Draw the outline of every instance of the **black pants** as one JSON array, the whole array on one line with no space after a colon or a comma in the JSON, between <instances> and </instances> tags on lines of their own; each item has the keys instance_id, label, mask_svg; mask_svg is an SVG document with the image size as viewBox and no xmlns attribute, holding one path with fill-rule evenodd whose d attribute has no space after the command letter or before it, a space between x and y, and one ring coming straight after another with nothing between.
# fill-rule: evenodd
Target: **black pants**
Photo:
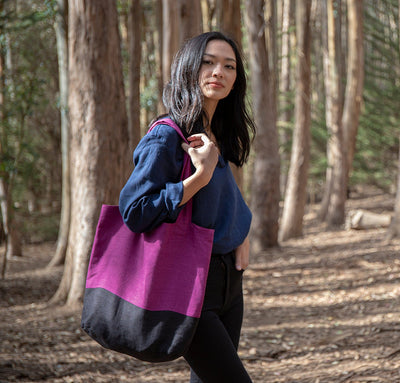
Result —
<instances>
[{"instance_id":1,"label":"black pants","mask_svg":"<svg viewBox=\"0 0 400 383\"><path fill-rule=\"evenodd\" d=\"M188 351L184 356L191 368L191 383L248 383L252 382L237 353L243 316L242 271L236 271L235 266L234 252L224 255L213 255L211 259L203 308L198 327L191 345Z\"/></svg>"}]
</instances>

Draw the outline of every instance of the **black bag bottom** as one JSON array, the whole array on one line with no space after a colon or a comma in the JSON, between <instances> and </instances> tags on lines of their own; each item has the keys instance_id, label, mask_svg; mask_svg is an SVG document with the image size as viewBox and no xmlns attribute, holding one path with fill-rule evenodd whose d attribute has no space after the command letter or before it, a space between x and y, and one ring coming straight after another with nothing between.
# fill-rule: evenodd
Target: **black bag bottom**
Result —
<instances>
[{"instance_id":1,"label":"black bag bottom","mask_svg":"<svg viewBox=\"0 0 400 383\"><path fill-rule=\"evenodd\" d=\"M196 329L199 318L189 317L182 314L170 311L151 311L140 308L130 303L102 288L87 288L85 292L81 326L85 332L105 348L129 355L141 360L151 362L163 362L177 359L185 353L190 344Z\"/></svg>"}]
</instances>

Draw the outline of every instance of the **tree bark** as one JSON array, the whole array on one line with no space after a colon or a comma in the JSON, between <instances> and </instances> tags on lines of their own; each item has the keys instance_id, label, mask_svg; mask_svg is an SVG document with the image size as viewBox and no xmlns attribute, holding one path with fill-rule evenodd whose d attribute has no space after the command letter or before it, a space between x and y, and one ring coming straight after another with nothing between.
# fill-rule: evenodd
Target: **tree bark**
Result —
<instances>
[{"instance_id":1,"label":"tree bark","mask_svg":"<svg viewBox=\"0 0 400 383\"><path fill-rule=\"evenodd\" d=\"M12 193L15 177L15 172L10 172L5 169L0 169L0 209L2 217L3 227L6 238L6 249L3 262L2 275L5 274L7 260L13 256L22 256L22 248L21 237L15 219L13 204ZM20 137L16 138L16 143L18 147L15 153L7 153L10 149L7 129L7 125L3 111L4 106L6 102L5 75L5 69L11 74L13 70L11 58L11 52L8 35L4 30L4 24L1 28L5 38L0 47L0 139L0 158L6 158L6 153L9 158L13 158L13 162L10 166L16 169L18 165L18 161L22 151L21 146ZM12 79L10 75L9 84L11 98L13 94ZM0 0L0 11L4 11L5 5L5 0ZM23 132L24 121L22 123L20 131Z\"/></svg>"},{"instance_id":2,"label":"tree bark","mask_svg":"<svg viewBox=\"0 0 400 383\"><path fill-rule=\"evenodd\" d=\"M240 0L222 0L219 5L221 11L219 12L220 22L220 30L231 38L234 39L240 49L242 49L241 13L240 10ZM239 189L243 192L243 169L238 167L232 163L230 165Z\"/></svg>"},{"instance_id":3,"label":"tree bark","mask_svg":"<svg viewBox=\"0 0 400 383\"><path fill-rule=\"evenodd\" d=\"M179 36L178 23L179 19L178 14L178 2L175 0L162 0L163 22L163 29L162 52L162 75L164 84L168 82L170 78L170 73L172 61L174 56L178 50L179 46Z\"/></svg>"},{"instance_id":4,"label":"tree bark","mask_svg":"<svg viewBox=\"0 0 400 383\"><path fill-rule=\"evenodd\" d=\"M222 0L219 5L221 10L219 13L220 21L220 30L227 35L235 40L240 48L242 44L241 17L240 5L241 1L239 0Z\"/></svg>"},{"instance_id":5,"label":"tree bark","mask_svg":"<svg viewBox=\"0 0 400 383\"><path fill-rule=\"evenodd\" d=\"M52 259L49 264L49 267L60 265L64 263L67 248L70 225L71 203L70 170L69 150L70 142L68 108L68 26L67 22L68 18L68 0L57 0L57 10L56 14L55 27L57 43L57 50L59 70L59 90L61 122L61 145L62 167L62 191L61 214L56 251Z\"/></svg>"},{"instance_id":6,"label":"tree bark","mask_svg":"<svg viewBox=\"0 0 400 383\"><path fill-rule=\"evenodd\" d=\"M129 143L132 150L136 147L139 142L141 137L140 116L140 86L141 50L141 22L142 18L141 5L141 0L133 0L130 6L129 12L128 27L129 55L130 59L129 64L129 120Z\"/></svg>"},{"instance_id":7,"label":"tree bark","mask_svg":"<svg viewBox=\"0 0 400 383\"><path fill-rule=\"evenodd\" d=\"M200 0L179 0L179 6L178 15L179 19L178 23L179 39L179 46L181 46L184 41L201 33L202 33L202 12L201 7Z\"/></svg>"},{"instance_id":8,"label":"tree bark","mask_svg":"<svg viewBox=\"0 0 400 383\"><path fill-rule=\"evenodd\" d=\"M281 54L281 67L279 83L279 88L281 97L280 106L279 128L280 144L284 147L288 144L289 140L288 128L292 118L292 112L290 108L290 103L289 99L291 79L290 50L291 52L290 43L290 28L291 0L283 0L282 11L282 31ZM289 158L284 149L281 154L281 160L283 172L281 172L280 189L282 194L285 191L287 178L287 173L285 170L289 162Z\"/></svg>"},{"instance_id":9,"label":"tree bark","mask_svg":"<svg viewBox=\"0 0 400 383\"><path fill-rule=\"evenodd\" d=\"M360 114L361 112L362 97L364 78L364 58L363 35L363 0L347 0L348 18L348 55L347 76L344 107L343 112L343 118L342 122L345 136L345 140L348 144L347 163L347 170L346 189L354 156Z\"/></svg>"},{"instance_id":10,"label":"tree bark","mask_svg":"<svg viewBox=\"0 0 400 383\"><path fill-rule=\"evenodd\" d=\"M65 301L71 305L80 302L83 296L88 262L101 204L117 204L119 193L129 173L128 166L131 162L128 147L128 127L123 87L122 64L116 4L107 0L77 0L69 2L69 103L71 134L71 226L68 243L67 256L63 277L58 290L51 302Z\"/></svg>"},{"instance_id":11,"label":"tree bark","mask_svg":"<svg viewBox=\"0 0 400 383\"><path fill-rule=\"evenodd\" d=\"M295 123L291 158L286 192L279 238L282 241L291 238L301 236L303 228L303 219L307 194L307 183L310 153L310 126L311 118L310 95L310 85L311 69L310 65L311 33L310 22L311 0L302 0L296 2L296 25L297 47L296 86L295 113Z\"/></svg>"},{"instance_id":12,"label":"tree bark","mask_svg":"<svg viewBox=\"0 0 400 383\"><path fill-rule=\"evenodd\" d=\"M162 0L156 0L155 3L156 23L157 27L156 44L157 48L155 52L156 56L157 68L158 97L157 110L157 114L160 115L166 112L164 104L162 99L164 86L163 77L163 64L162 60L163 54L163 13Z\"/></svg>"},{"instance_id":13,"label":"tree bark","mask_svg":"<svg viewBox=\"0 0 400 383\"><path fill-rule=\"evenodd\" d=\"M387 240L390 240L396 237L400 237L400 145L399 148L398 170L397 181L397 189L395 202L394 209L394 213L393 218L388 230L387 235ZM398 7L399 11L398 15L399 19L398 18L399 37L400 35L400 0L398 2ZM399 54L400 52L400 38L399 40Z\"/></svg>"},{"instance_id":14,"label":"tree bark","mask_svg":"<svg viewBox=\"0 0 400 383\"><path fill-rule=\"evenodd\" d=\"M252 188L252 198L251 205L253 213L253 219L251 235L251 246L252 252L259 252L269 247L277 245L279 210L279 179L280 167L276 121L276 97L273 84L273 76L269 67L269 53L267 49L264 25L263 0L254 1L246 0L246 22L249 34L250 62L255 122L257 127L257 137L255 141L255 155Z\"/></svg>"},{"instance_id":15,"label":"tree bark","mask_svg":"<svg viewBox=\"0 0 400 383\"><path fill-rule=\"evenodd\" d=\"M324 61L326 104L326 122L329 135L327 147L327 155L328 165L326 173L326 180L324 193L319 216L321 220L326 220L329 225L341 225L344 221L345 213L344 209L347 193L346 183L347 165L347 146L344 140L344 136L342 122L342 110L343 98L340 84L342 76L341 70L340 27L340 11L341 6L340 1L329 0L323 3L323 17L327 17L327 28L324 32L323 40L326 41L324 52Z\"/></svg>"}]
</instances>

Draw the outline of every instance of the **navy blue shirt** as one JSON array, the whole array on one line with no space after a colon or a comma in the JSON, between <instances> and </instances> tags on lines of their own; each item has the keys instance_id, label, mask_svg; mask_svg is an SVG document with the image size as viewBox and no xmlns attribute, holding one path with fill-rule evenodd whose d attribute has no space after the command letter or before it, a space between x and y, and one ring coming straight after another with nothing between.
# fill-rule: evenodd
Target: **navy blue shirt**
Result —
<instances>
[{"instance_id":1,"label":"navy blue shirt","mask_svg":"<svg viewBox=\"0 0 400 383\"><path fill-rule=\"evenodd\" d=\"M121 214L126 225L134 232L145 232L153 229L163 222L175 222L181 209L179 205L183 196L183 184L180 179L183 165L184 152L181 146L182 139L174 129L167 125L158 125L143 137L134 152L134 161L135 167L129 179L120 194L119 206ZM244 240L248 234L251 222L251 212L244 201L235 181L228 162L219 155L219 161L209 183L195 194L193 201L192 222L200 226L216 230L214 236L213 253L224 254L236 249Z\"/></svg>"}]
</instances>

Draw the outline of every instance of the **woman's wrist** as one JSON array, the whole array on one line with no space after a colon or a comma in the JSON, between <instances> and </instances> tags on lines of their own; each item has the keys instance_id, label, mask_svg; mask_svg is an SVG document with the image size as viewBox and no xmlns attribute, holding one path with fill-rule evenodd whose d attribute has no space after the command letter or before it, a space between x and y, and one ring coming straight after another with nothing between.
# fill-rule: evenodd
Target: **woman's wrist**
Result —
<instances>
[{"instance_id":1,"label":"woman's wrist","mask_svg":"<svg viewBox=\"0 0 400 383\"><path fill-rule=\"evenodd\" d=\"M200 169L196 169L196 171L190 176L182 181L183 185L183 194L182 199L179 206L181 206L188 202L198 191L208 184L210 179L205 172Z\"/></svg>"}]
</instances>

